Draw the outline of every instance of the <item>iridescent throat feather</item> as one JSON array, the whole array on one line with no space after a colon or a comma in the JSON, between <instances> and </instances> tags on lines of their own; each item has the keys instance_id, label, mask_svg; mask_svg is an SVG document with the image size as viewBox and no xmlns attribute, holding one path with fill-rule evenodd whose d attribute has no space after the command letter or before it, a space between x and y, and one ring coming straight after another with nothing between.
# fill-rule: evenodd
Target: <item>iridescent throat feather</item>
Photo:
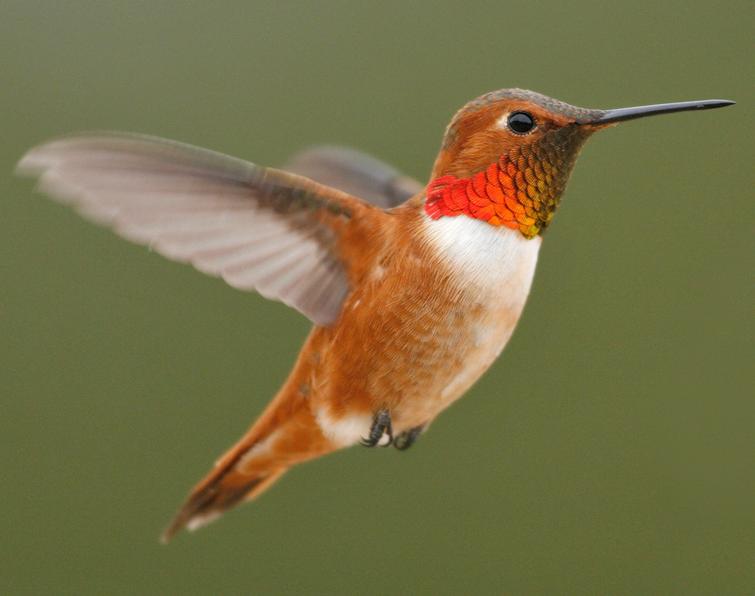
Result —
<instances>
[{"instance_id":1,"label":"iridescent throat feather","mask_svg":"<svg viewBox=\"0 0 755 596\"><path fill-rule=\"evenodd\" d=\"M527 238L534 238L548 226L559 203L578 151L571 146L569 152L561 149L562 138L556 143L544 142L547 138L536 145L516 147L497 161L467 178L445 175L435 178L427 187L425 211L433 219L448 216L464 215L485 221L494 226L504 226L518 230ZM573 143L581 145L582 135L574 134Z\"/></svg>"}]
</instances>

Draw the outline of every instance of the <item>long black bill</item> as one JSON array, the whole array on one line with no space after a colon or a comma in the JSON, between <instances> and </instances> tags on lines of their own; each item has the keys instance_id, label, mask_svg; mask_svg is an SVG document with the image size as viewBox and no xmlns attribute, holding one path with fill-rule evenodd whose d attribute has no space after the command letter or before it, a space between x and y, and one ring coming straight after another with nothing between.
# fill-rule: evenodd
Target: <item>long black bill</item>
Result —
<instances>
[{"instance_id":1,"label":"long black bill","mask_svg":"<svg viewBox=\"0 0 755 596\"><path fill-rule=\"evenodd\" d=\"M712 109L735 104L735 101L714 99L712 100L705 100L667 103L633 107L604 110L597 118L581 121L580 124L605 124L629 120L653 115L670 113L683 111Z\"/></svg>"}]
</instances>

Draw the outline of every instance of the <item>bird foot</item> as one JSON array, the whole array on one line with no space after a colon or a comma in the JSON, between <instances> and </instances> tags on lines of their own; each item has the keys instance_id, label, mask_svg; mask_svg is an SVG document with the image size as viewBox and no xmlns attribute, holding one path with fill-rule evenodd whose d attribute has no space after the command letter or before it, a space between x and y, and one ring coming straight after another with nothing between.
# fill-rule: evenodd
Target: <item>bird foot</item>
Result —
<instances>
[{"instance_id":1,"label":"bird foot","mask_svg":"<svg viewBox=\"0 0 755 596\"><path fill-rule=\"evenodd\" d=\"M385 408L377 412L375 416L368 436L361 440L362 445L368 447L374 447L378 445L385 447L390 445L393 441L392 425L390 413ZM387 441L383 440L387 435Z\"/></svg>"},{"instance_id":2,"label":"bird foot","mask_svg":"<svg viewBox=\"0 0 755 596\"><path fill-rule=\"evenodd\" d=\"M419 425L421 426L414 427L396 436L393 441L393 446L397 449L402 451L407 449L412 446L424 430L424 425Z\"/></svg>"}]
</instances>

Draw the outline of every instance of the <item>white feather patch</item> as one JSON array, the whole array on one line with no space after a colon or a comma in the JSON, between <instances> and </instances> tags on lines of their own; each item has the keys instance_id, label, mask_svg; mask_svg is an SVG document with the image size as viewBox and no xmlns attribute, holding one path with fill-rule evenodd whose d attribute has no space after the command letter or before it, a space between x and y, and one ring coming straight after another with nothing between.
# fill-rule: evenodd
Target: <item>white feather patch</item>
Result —
<instances>
[{"instance_id":1,"label":"white feather patch","mask_svg":"<svg viewBox=\"0 0 755 596\"><path fill-rule=\"evenodd\" d=\"M223 513L220 511L214 511L210 513L205 515L200 515L192 517L186 524L187 530L192 532L205 526L219 518Z\"/></svg>"},{"instance_id":2,"label":"white feather patch","mask_svg":"<svg viewBox=\"0 0 755 596\"><path fill-rule=\"evenodd\" d=\"M527 239L517 231L503 226L494 226L483 221L462 215L453 217L441 217L435 221L426 215L424 230L426 238L433 246L435 250L454 272L462 285L473 285L477 290L493 292L512 305L523 304L529 292L534 274L541 242L540 238Z\"/></svg>"},{"instance_id":3,"label":"white feather patch","mask_svg":"<svg viewBox=\"0 0 755 596\"><path fill-rule=\"evenodd\" d=\"M237 467L243 471L245 471L248 465L257 457L268 454L270 452L279 432L276 430L264 439L255 444L242 456L237 465Z\"/></svg>"},{"instance_id":4,"label":"white feather patch","mask_svg":"<svg viewBox=\"0 0 755 596\"><path fill-rule=\"evenodd\" d=\"M324 435L337 445L344 447L353 445L359 442L363 438L368 436L373 422L373 417L368 414L361 414L347 415L337 419L331 416L325 407L320 407L316 413L316 419Z\"/></svg>"}]
</instances>

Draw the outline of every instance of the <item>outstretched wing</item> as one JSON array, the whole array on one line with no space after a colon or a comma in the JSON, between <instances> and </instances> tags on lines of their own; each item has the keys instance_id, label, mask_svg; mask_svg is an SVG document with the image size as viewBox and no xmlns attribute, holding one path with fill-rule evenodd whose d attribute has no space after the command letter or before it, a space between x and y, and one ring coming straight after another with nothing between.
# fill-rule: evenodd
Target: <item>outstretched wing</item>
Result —
<instances>
[{"instance_id":1,"label":"outstretched wing","mask_svg":"<svg viewBox=\"0 0 755 596\"><path fill-rule=\"evenodd\" d=\"M397 206L422 190L423 186L418 181L402 174L391 166L369 155L350 148L334 146L315 146L300 152L291 157L283 169L308 177L321 183L339 189L352 195L357 196L377 206L385 209Z\"/></svg>"},{"instance_id":2,"label":"outstretched wing","mask_svg":"<svg viewBox=\"0 0 755 596\"><path fill-rule=\"evenodd\" d=\"M306 178L176 142L144 136L106 133L62 138L34 148L19 163L18 172L39 177L39 188L55 199L73 206L85 217L113 228L119 235L149 247L170 259L191 263L202 272L221 277L233 287L254 291L292 306L319 325L331 324L338 316L343 301L349 290L348 274L339 249L342 238L369 211L378 211L360 200Z\"/></svg>"}]
</instances>

